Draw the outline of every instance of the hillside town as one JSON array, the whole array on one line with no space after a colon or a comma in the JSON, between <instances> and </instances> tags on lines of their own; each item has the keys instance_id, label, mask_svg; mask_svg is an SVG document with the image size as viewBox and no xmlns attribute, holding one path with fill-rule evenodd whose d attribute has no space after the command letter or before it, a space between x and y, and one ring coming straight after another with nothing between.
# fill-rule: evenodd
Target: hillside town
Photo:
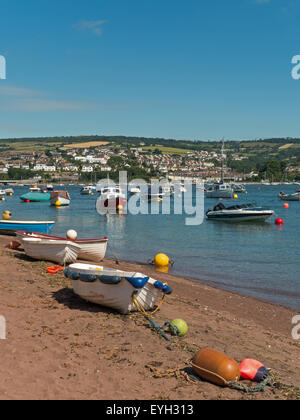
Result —
<instances>
[{"instance_id":1,"label":"hillside town","mask_svg":"<svg viewBox=\"0 0 300 420\"><path fill-rule=\"evenodd\" d=\"M216 179L220 173L221 153L214 152L178 150L178 153L161 151L159 147L145 148L143 143L138 147L117 147L113 144L101 146L84 148L80 147L66 150L59 148L52 150L25 152L10 151L0 154L0 177L5 180L14 170L25 177L31 174L45 179L70 178L78 181L84 174L92 176L98 173L109 173L113 171L126 170L133 167L139 168L146 173L158 176L203 178L201 179ZM245 177L255 177L255 173L244 174L232 173L230 169L225 167L225 173L236 180L240 180ZM232 158L236 160L242 160L243 156L235 153Z\"/></svg>"}]
</instances>

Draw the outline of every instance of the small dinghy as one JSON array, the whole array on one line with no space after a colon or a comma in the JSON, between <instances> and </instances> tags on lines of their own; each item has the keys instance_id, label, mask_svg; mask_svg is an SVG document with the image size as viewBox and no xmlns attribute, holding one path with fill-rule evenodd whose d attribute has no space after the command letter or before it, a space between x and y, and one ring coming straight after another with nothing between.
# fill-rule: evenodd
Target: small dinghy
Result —
<instances>
[{"instance_id":1,"label":"small dinghy","mask_svg":"<svg viewBox=\"0 0 300 420\"><path fill-rule=\"evenodd\" d=\"M108 242L108 238L105 237L100 239L78 239L72 240L74 239L67 238L67 240L73 242L79 246L80 246L80 251L78 255L78 259L86 260L95 262L99 262L103 260L105 256ZM58 237L50 235L42 234L35 232L30 233L23 231L17 231L17 238L22 242L23 238L33 237L38 238L44 239L48 239L60 241L66 241L66 238Z\"/></svg>"},{"instance_id":2,"label":"small dinghy","mask_svg":"<svg viewBox=\"0 0 300 420\"><path fill-rule=\"evenodd\" d=\"M291 194L286 194L282 192L280 192L278 196L281 200L288 201L300 201L300 192L298 192Z\"/></svg>"},{"instance_id":3,"label":"small dinghy","mask_svg":"<svg viewBox=\"0 0 300 420\"><path fill-rule=\"evenodd\" d=\"M138 310L133 300L145 310L151 310L158 304L165 294L172 294L172 289L168 285L155 280L143 274L134 272L127 272L95 265L81 264L76 263L69 266L64 272L65 276L72 281L75 295L76 294L86 301L114 309L123 314Z\"/></svg>"},{"instance_id":4,"label":"small dinghy","mask_svg":"<svg viewBox=\"0 0 300 420\"><path fill-rule=\"evenodd\" d=\"M0 233L11 235L15 235L17 230L18 231L20 230L28 232L38 232L42 233L49 234L54 226L55 222L53 221L27 221L5 220L0 220Z\"/></svg>"},{"instance_id":5,"label":"small dinghy","mask_svg":"<svg viewBox=\"0 0 300 420\"><path fill-rule=\"evenodd\" d=\"M67 240L63 241L30 237L23 237L22 240L22 244L24 248L26 255L30 257L38 260L42 260L51 261L59 264L64 265L68 263L74 263L76 260L80 251L80 246L73 242Z\"/></svg>"}]
</instances>

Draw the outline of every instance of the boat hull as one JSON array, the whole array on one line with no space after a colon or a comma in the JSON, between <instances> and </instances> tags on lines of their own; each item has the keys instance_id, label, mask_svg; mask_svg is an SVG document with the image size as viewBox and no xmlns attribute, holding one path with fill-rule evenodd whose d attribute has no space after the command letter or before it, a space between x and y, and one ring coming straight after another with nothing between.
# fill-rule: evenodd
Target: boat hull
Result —
<instances>
[{"instance_id":1,"label":"boat hull","mask_svg":"<svg viewBox=\"0 0 300 420\"><path fill-rule=\"evenodd\" d=\"M54 226L55 222L53 221L45 222L27 221L29 222L23 221L10 221L0 220L0 231L1 233L10 235L11 234L15 235L17 231L21 230L27 232L36 232L40 233L49 234Z\"/></svg>"},{"instance_id":2,"label":"boat hull","mask_svg":"<svg viewBox=\"0 0 300 420\"><path fill-rule=\"evenodd\" d=\"M36 238L23 238L22 242L26 255L34 259L40 260L44 260L54 262L63 265L75 262L78 256L80 249L80 247L74 243L69 241L58 241Z\"/></svg>"},{"instance_id":3,"label":"boat hull","mask_svg":"<svg viewBox=\"0 0 300 420\"><path fill-rule=\"evenodd\" d=\"M274 212L270 210L271 211L257 212L220 212L211 212L207 214L207 219L210 220L218 221L235 222L264 222L274 214Z\"/></svg>"},{"instance_id":4,"label":"boat hull","mask_svg":"<svg viewBox=\"0 0 300 420\"><path fill-rule=\"evenodd\" d=\"M279 194L278 196L281 200L288 201L300 201L300 193L296 193L294 194Z\"/></svg>"},{"instance_id":5,"label":"boat hull","mask_svg":"<svg viewBox=\"0 0 300 420\"><path fill-rule=\"evenodd\" d=\"M29 201L30 202L45 202L50 200L51 195L52 194L48 193L31 192L21 196L20 199L25 202Z\"/></svg>"},{"instance_id":6,"label":"boat hull","mask_svg":"<svg viewBox=\"0 0 300 420\"><path fill-rule=\"evenodd\" d=\"M206 197L209 198L218 198L229 199L233 198L233 191L206 191Z\"/></svg>"},{"instance_id":7,"label":"boat hull","mask_svg":"<svg viewBox=\"0 0 300 420\"><path fill-rule=\"evenodd\" d=\"M104 238L100 239L92 239L70 240L68 241L73 242L79 246L80 250L78 255L78 259L86 260L88 261L99 262L103 260L105 256L108 242L108 238ZM41 234L34 232L30 234L26 233L27 232L18 231L17 234L18 239L22 242L22 239L26 237L36 237L44 239L49 239L61 241L66 241L66 238L63 238L50 235Z\"/></svg>"},{"instance_id":8,"label":"boat hull","mask_svg":"<svg viewBox=\"0 0 300 420\"><path fill-rule=\"evenodd\" d=\"M76 294L86 301L114 309L123 314L137 310L132 298L134 293L136 301L146 310L151 310L158 304L164 293L170 293L172 290L167 286L140 273L132 273L96 266L91 266L84 264L74 264L65 270L65 277L71 279L75 295ZM157 287L159 283L163 287L169 288L164 292L162 289Z\"/></svg>"}]
</instances>

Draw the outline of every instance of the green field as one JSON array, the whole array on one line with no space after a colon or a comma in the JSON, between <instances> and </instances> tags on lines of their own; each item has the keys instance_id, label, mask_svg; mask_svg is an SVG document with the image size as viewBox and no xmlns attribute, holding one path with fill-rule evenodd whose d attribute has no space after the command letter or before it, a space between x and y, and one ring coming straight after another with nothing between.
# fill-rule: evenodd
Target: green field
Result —
<instances>
[{"instance_id":1,"label":"green field","mask_svg":"<svg viewBox=\"0 0 300 420\"><path fill-rule=\"evenodd\" d=\"M163 146L157 145L159 146L153 146L143 147L143 150L152 151L158 150L162 152L163 154L178 155L185 156L187 153L192 152L193 152L193 150L178 148L169 147Z\"/></svg>"}]
</instances>

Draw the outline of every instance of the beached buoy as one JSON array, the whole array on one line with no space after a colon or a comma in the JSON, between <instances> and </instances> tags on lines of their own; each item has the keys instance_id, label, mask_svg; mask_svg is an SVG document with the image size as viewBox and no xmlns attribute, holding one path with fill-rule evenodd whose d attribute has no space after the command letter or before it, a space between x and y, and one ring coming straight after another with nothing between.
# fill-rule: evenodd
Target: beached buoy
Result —
<instances>
[{"instance_id":1,"label":"beached buoy","mask_svg":"<svg viewBox=\"0 0 300 420\"><path fill-rule=\"evenodd\" d=\"M18 249L21 245L21 243L16 241L11 241L9 244L9 248L13 250L14 250Z\"/></svg>"},{"instance_id":2,"label":"beached buoy","mask_svg":"<svg viewBox=\"0 0 300 420\"><path fill-rule=\"evenodd\" d=\"M187 335L186 334L188 330L188 326L186 322L184 320L180 319L175 319L170 323L169 328L171 333L175 335L177 335L181 337L185 335Z\"/></svg>"},{"instance_id":3,"label":"beached buoy","mask_svg":"<svg viewBox=\"0 0 300 420\"><path fill-rule=\"evenodd\" d=\"M60 207L61 205L61 203L58 199L55 203L56 208L57 207Z\"/></svg>"},{"instance_id":4,"label":"beached buoy","mask_svg":"<svg viewBox=\"0 0 300 420\"><path fill-rule=\"evenodd\" d=\"M76 231L71 229L72 230L68 230L66 235L68 239L75 240L76 240L78 235Z\"/></svg>"},{"instance_id":5,"label":"beached buoy","mask_svg":"<svg viewBox=\"0 0 300 420\"><path fill-rule=\"evenodd\" d=\"M220 386L226 386L228 382L235 381L239 381L240 377L240 368L237 362L233 360L226 355L211 349L202 349L196 353L193 359L192 364L193 369L199 377Z\"/></svg>"},{"instance_id":6,"label":"beached buoy","mask_svg":"<svg viewBox=\"0 0 300 420\"><path fill-rule=\"evenodd\" d=\"M2 215L2 219L5 220L11 220L12 215L10 211L7 210L3 212Z\"/></svg>"},{"instance_id":7,"label":"beached buoy","mask_svg":"<svg viewBox=\"0 0 300 420\"><path fill-rule=\"evenodd\" d=\"M283 206L284 208L288 209L289 208L289 204L288 203L284 203Z\"/></svg>"},{"instance_id":8,"label":"beached buoy","mask_svg":"<svg viewBox=\"0 0 300 420\"><path fill-rule=\"evenodd\" d=\"M278 225L283 225L284 223L284 222L282 218L278 218L275 220L275 224Z\"/></svg>"},{"instance_id":9,"label":"beached buoy","mask_svg":"<svg viewBox=\"0 0 300 420\"><path fill-rule=\"evenodd\" d=\"M155 266L160 267L165 267L169 266L170 262L170 260L168 256L164 254L161 253L156 255L154 261Z\"/></svg>"},{"instance_id":10,"label":"beached buoy","mask_svg":"<svg viewBox=\"0 0 300 420\"><path fill-rule=\"evenodd\" d=\"M234 194L233 197L234 199L238 199L238 195L236 194Z\"/></svg>"}]
</instances>

